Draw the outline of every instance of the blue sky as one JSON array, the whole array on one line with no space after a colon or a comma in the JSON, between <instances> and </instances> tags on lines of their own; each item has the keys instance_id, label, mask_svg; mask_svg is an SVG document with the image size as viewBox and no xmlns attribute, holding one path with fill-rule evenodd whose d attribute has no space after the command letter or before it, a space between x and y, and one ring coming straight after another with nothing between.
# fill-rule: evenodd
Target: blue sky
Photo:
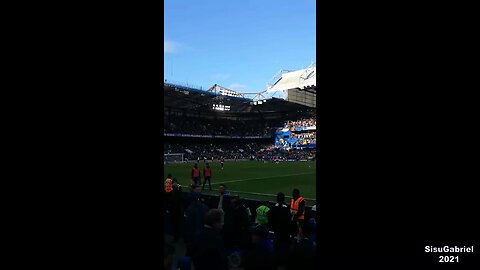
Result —
<instances>
[{"instance_id":1,"label":"blue sky","mask_svg":"<svg viewBox=\"0 0 480 270\"><path fill-rule=\"evenodd\" d=\"M295 70L307 67L312 61L316 61L316 5L315 0L208 0L164 0L164 77L168 80L176 81L209 88L215 83L240 92L257 92L265 90L267 82L282 69Z\"/></svg>"}]
</instances>

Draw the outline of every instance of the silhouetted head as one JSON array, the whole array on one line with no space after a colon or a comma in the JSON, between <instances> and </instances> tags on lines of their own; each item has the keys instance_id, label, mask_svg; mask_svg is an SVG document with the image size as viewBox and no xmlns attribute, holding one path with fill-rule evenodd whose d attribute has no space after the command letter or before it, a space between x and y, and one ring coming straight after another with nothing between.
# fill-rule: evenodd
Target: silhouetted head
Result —
<instances>
[{"instance_id":1,"label":"silhouetted head","mask_svg":"<svg viewBox=\"0 0 480 270\"><path fill-rule=\"evenodd\" d=\"M224 193L226 189L226 185L224 184L220 184L219 186L219 190L220 194L224 194Z\"/></svg>"},{"instance_id":2,"label":"silhouetted head","mask_svg":"<svg viewBox=\"0 0 480 270\"><path fill-rule=\"evenodd\" d=\"M266 240L268 237L268 229L263 225L258 225L252 229L252 242L255 243L260 242L258 241Z\"/></svg>"},{"instance_id":3,"label":"silhouetted head","mask_svg":"<svg viewBox=\"0 0 480 270\"><path fill-rule=\"evenodd\" d=\"M296 188L294 189L293 189L292 193L292 197L295 199L299 197L300 197L300 191Z\"/></svg>"},{"instance_id":4,"label":"silhouetted head","mask_svg":"<svg viewBox=\"0 0 480 270\"><path fill-rule=\"evenodd\" d=\"M277 194L277 203L281 203L280 204L285 202L285 197L284 193L280 192L278 193Z\"/></svg>"},{"instance_id":5,"label":"silhouetted head","mask_svg":"<svg viewBox=\"0 0 480 270\"><path fill-rule=\"evenodd\" d=\"M240 200L240 196L236 195L232 195L234 196L231 196L230 201L231 205L235 208L238 208L241 204Z\"/></svg>"},{"instance_id":6,"label":"silhouetted head","mask_svg":"<svg viewBox=\"0 0 480 270\"><path fill-rule=\"evenodd\" d=\"M222 229L224 222L224 213L222 209L212 209L208 211L205 217L205 225L207 225L215 229L220 230Z\"/></svg>"}]
</instances>

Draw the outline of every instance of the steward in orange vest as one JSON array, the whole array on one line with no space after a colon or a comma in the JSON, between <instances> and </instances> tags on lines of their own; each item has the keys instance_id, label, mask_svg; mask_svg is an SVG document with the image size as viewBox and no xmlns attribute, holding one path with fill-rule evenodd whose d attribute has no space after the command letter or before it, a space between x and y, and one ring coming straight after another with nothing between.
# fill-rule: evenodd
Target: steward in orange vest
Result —
<instances>
[{"instance_id":1,"label":"steward in orange vest","mask_svg":"<svg viewBox=\"0 0 480 270\"><path fill-rule=\"evenodd\" d=\"M298 189L294 189L292 193L292 198L290 207L291 209L292 217L292 221L296 222L298 221L302 221L303 223L305 211L305 200L300 195L300 193Z\"/></svg>"},{"instance_id":2,"label":"steward in orange vest","mask_svg":"<svg viewBox=\"0 0 480 270\"><path fill-rule=\"evenodd\" d=\"M195 185L199 185L200 183L200 169L199 169L197 164L195 164L193 169L192 170L192 181L193 181Z\"/></svg>"},{"instance_id":3,"label":"steward in orange vest","mask_svg":"<svg viewBox=\"0 0 480 270\"><path fill-rule=\"evenodd\" d=\"M165 192L170 193L172 191L173 187L172 188L173 183L172 176L171 174L168 174L167 179L165 181Z\"/></svg>"},{"instance_id":4,"label":"steward in orange vest","mask_svg":"<svg viewBox=\"0 0 480 270\"><path fill-rule=\"evenodd\" d=\"M211 190L211 168L207 162L205 169L204 167L204 180L202 190L204 190L206 182L208 181L209 187L210 192Z\"/></svg>"}]
</instances>

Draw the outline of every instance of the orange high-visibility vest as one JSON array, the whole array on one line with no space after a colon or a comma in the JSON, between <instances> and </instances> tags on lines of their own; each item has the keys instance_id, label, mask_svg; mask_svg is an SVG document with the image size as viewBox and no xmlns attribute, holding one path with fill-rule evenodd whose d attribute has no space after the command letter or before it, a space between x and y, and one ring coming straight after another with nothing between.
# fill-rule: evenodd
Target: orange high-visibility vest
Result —
<instances>
[{"instance_id":1,"label":"orange high-visibility vest","mask_svg":"<svg viewBox=\"0 0 480 270\"><path fill-rule=\"evenodd\" d=\"M208 168L206 167L204 172L204 176L206 177L211 176L211 169L209 166Z\"/></svg>"},{"instance_id":2,"label":"orange high-visibility vest","mask_svg":"<svg viewBox=\"0 0 480 270\"><path fill-rule=\"evenodd\" d=\"M165 191L167 192L171 192L173 188L172 187L173 180L169 178L168 177L165 181Z\"/></svg>"},{"instance_id":3,"label":"orange high-visibility vest","mask_svg":"<svg viewBox=\"0 0 480 270\"><path fill-rule=\"evenodd\" d=\"M193 177L200 177L200 172L199 168L193 168Z\"/></svg>"},{"instance_id":4,"label":"orange high-visibility vest","mask_svg":"<svg viewBox=\"0 0 480 270\"><path fill-rule=\"evenodd\" d=\"M303 197L299 197L298 199L294 201L293 197L291 201L291 205L290 207L292 211L293 215L295 215L298 211L298 207L301 202L304 201ZM298 218L300 220L304 220L304 214L305 208L303 212Z\"/></svg>"}]
</instances>

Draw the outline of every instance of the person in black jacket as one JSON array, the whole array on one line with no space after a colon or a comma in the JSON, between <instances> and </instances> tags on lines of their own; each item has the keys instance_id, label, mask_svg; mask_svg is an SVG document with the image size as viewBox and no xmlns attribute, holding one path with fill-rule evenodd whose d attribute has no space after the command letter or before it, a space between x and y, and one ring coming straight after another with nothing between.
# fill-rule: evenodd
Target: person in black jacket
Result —
<instances>
[{"instance_id":1,"label":"person in black jacket","mask_svg":"<svg viewBox=\"0 0 480 270\"><path fill-rule=\"evenodd\" d=\"M223 229L223 234L225 242L227 248L236 248L249 246L250 238L249 232L250 228L250 222L247 209L241 202L239 196L232 196L229 207L225 209L225 225Z\"/></svg>"},{"instance_id":2,"label":"person in black jacket","mask_svg":"<svg viewBox=\"0 0 480 270\"><path fill-rule=\"evenodd\" d=\"M290 243L290 232L291 225L290 208L285 202L285 197L284 193L280 192L277 195L277 203L272 207L268 213L268 221L269 227L274 233L274 253L278 264L282 265L286 265L286 260Z\"/></svg>"},{"instance_id":3,"label":"person in black jacket","mask_svg":"<svg viewBox=\"0 0 480 270\"><path fill-rule=\"evenodd\" d=\"M193 249L193 244L196 236L202 231L204 224L207 212L208 212L208 208L205 204L201 202L199 193L192 193L192 201L185 211L185 223L184 238L186 246L187 252L186 256L191 256Z\"/></svg>"},{"instance_id":4,"label":"person in black jacket","mask_svg":"<svg viewBox=\"0 0 480 270\"><path fill-rule=\"evenodd\" d=\"M230 193L227 191L226 186L225 184L220 184L219 187L219 195L218 200L216 204L217 208L220 209L224 210L228 208L229 207L230 199Z\"/></svg>"},{"instance_id":5,"label":"person in black jacket","mask_svg":"<svg viewBox=\"0 0 480 270\"><path fill-rule=\"evenodd\" d=\"M223 226L224 218L224 212L220 209L210 209L205 218L205 222L203 230L196 238L194 243L193 262L196 270L228 270L228 262L225 247L220 233Z\"/></svg>"}]
</instances>

